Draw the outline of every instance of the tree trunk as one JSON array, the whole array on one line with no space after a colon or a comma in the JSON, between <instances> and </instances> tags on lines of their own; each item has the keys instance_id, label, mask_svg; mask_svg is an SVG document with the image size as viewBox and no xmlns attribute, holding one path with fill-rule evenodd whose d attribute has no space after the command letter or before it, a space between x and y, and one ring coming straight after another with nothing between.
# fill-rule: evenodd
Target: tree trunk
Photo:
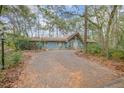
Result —
<instances>
[{"instance_id":1,"label":"tree trunk","mask_svg":"<svg viewBox=\"0 0 124 93\"><path fill-rule=\"evenodd\" d=\"M84 27L85 25L84 29L85 27L84 34L84 50L86 54L87 52L87 6L85 6L85 22Z\"/></svg>"},{"instance_id":2,"label":"tree trunk","mask_svg":"<svg viewBox=\"0 0 124 93\"><path fill-rule=\"evenodd\" d=\"M115 13L116 13L117 5L114 5L114 6L109 17L109 19L107 27L106 40L105 44L106 46L106 52L105 50L107 58L109 58L109 37L111 25L112 24Z\"/></svg>"}]
</instances>

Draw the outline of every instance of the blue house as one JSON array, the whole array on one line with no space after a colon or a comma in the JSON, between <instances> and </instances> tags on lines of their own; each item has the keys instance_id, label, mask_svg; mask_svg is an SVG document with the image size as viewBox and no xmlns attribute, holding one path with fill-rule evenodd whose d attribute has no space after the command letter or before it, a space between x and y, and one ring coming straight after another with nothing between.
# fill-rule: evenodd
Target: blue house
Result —
<instances>
[{"instance_id":1,"label":"blue house","mask_svg":"<svg viewBox=\"0 0 124 93\"><path fill-rule=\"evenodd\" d=\"M67 37L60 37L54 38L56 37L52 38L54 37L50 37L48 38L49 37L37 38L31 38L30 42L34 43L38 48L51 49L79 49L83 48L83 40L78 32L75 33Z\"/></svg>"}]
</instances>

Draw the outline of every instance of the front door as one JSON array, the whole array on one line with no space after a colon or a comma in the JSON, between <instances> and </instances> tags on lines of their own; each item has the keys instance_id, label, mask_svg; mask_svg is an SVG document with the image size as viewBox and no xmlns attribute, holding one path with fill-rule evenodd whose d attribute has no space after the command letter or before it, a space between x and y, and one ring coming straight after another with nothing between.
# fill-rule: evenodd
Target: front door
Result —
<instances>
[{"instance_id":1,"label":"front door","mask_svg":"<svg viewBox=\"0 0 124 93\"><path fill-rule=\"evenodd\" d=\"M75 50L76 49L78 48L78 42L75 40L73 44L75 45L73 45Z\"/></svg>"},{"instance_id":2,"label":"front door","mask_svg":"<svg viewBox=\"0 0 124 93\"><path fill-rule=\"evenodd\" d=\"M78 48L78 44L77 37L75 37L73 44L74 49L77 49Z\"/></svg>"}]
</instances>

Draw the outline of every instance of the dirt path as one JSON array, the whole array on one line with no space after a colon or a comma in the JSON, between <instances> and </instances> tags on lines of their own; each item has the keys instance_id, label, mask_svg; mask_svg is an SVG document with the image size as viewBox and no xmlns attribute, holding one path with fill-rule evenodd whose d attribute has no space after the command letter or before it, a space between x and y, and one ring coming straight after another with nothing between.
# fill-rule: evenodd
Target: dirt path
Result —
<instances>
[{"instance_id":1,"label":"dirt path","mask_svg":"<svg viewBox=\"0 0 124 93\"><path fill-rule=\"evenodd\" d=\"M72 50L51 50L53 51L49 51L38 53L28 62L27 61L25 69L20 77L20 79L15 87L59 87L57 88L64 87L100 87L105 85L109 82L118 78L117 74L111 70L105 67L102 67L102 66L88 61L87 59L76 56Z\"/></svg>"}]
</instances>

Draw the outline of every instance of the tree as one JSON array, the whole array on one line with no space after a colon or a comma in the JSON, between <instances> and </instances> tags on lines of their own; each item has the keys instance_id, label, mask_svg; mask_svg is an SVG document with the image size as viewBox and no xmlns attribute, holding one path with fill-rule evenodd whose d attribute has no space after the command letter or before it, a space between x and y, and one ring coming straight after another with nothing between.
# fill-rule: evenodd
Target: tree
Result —
<instances>
[{"instance_id":1,"label":"tree","mask_svg":"<svg viewBox=\"0 0 124 93\"><path fill-rule=\"evenodd\" d=\"M105 48L106 51L106 55L108 59L109 55L109 37L111 25L113 21L113 19L115 15L117 7L117 5L114 5L110 15L109 18L107 26L106 41L105 44L106 46L106 50Z\"/></svg>"},{"instance_id":2,"label":"tree","mask_svg":"<svg viewBox=\"0 0 124 93\"><path fill-rule=\"evenodd\" d=\"M87 16L88 18L87 10L87 6L85 6L85 23L84 27L85 25L84 36L84 45L85 53L87 53Z\"/></svg>"}]
</instances>

